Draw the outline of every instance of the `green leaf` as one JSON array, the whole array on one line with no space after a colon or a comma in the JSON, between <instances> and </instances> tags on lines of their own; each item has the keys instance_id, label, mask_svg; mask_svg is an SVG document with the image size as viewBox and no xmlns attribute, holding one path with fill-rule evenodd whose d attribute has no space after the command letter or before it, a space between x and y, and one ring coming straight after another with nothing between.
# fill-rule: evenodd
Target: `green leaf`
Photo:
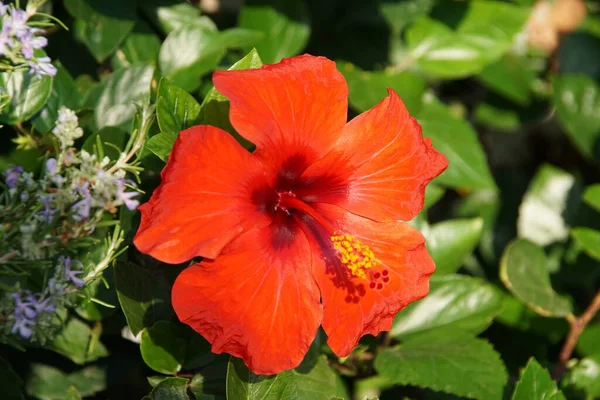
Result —
<instances>
[{"instance_id":1,"label":"green leaf","mask_svg":"<svg viewBox=\"0 0 600 400\"><path fill-rule=\"evenodd\" d=\"M434 334L423 335L407 341L398 347L383 349L377 356L374 363L375 368L380 375L389 379L396 384L417 386L475 399L486 400L502 400L504 386L507 380L507 374L503 362L490 344L484 340L453 334L442 330Z\"/></svg>"},{"instance_id":2,"label":"green leaf","mask_svg":"<svg viewBox=\"0 0 600 400\"><path fill-rule=\"evenodd\" d=\"M571 304L567 299L557 294L552 288L547 267L547 259L543 249L533 243L523 239L516 239L506 248L500 263L500 278L512 294L534 311L541 315L551 317L562 317L572 312Z\"/></svg>"},{"instance_id":3,"label":"green leaf","mask_svg":"<svg viewBox=\"0 0 600 400\"><path fill-rule=\"evenodd\" d=\"M379 103L388 95L387 90L390 88L396 91L402 99L409 111L413 114L417 113L421 109L422 99L426 86L425 81L422 77L410 72L396 72L392 71L378 72L367 72L350 63L338 62L337 67L344 76L348 84L349 92L349 100L350 106L359 112L365 111L375 106Z\"/></svg>"},{"instance_id":4,"label":"green leaf","mask_svg":"<svg viewBox=\"0 0 600 400\"><path fill-rule=\"evenodd\" d=\"M127 130L129 129L135 113L135 103L141 104L146 102L149 98L154 70L154 66L144 65L136 65L131 67L117 70L88 91L85 101L85 106L95 110L94 115L95 126L99 129L108 126L118 126Z\"/></svg>"},{"instance_id":5,"label":"green leaf","mask_svg":"<svg viewBox=\"0 0 600 400\"><path fill-rule=\"evenodd\" d=\"M591 228L579 227L571 230L571 234L575 241L584 251L588 255L596 260L600 260L600 232Z\"/></svg>"},{"instance_id":6,"label":"green leaf","mask_svg":"<svg viewBox=\"0 0 600 400\"><path fill-rule=\"evenodd\" d=\"M22 400L24 399L21 388L22 384L22 380L15 372L12 368L10 364L4 359L0 357L0 387L2 387L2 392L5 399L10 400Z\"/></svg>"},{"instance_id":7,"label":"green leaf","mask_svg":"<svg viewBox=\"0 0 600 400\"><path fill-rule=\"evenodd\" d=\"M138 21L132 33L128 35L113 58L113 66L117 69L123 67L127 67L137 63L149 63L156 64L161 46L161 39L145 21Z\"/></svg>"},{"instance_id":8,"label":"green leaf","mask_svg":"<svg viewBox=\"0 0 600 400\"><path fill-rule=\"evenodd\" d=\"M447 191L445 189L437 185L431 183L426 186L424 204L422 212L427 210L434 205L440 200L441 200L444 195Z\"/></svg>"},{"instance_id":9,"label":"green leaf","mask_svg":"<svg viewBox=\"0 0 600 400\"><path fill-rule=\"evenodd\" d=\"M213 22L207 17L201 16L201 9L188 3L168 2L163 2L157 1L158 5L146 4L140 5L152 21L161 28L164 33L168 34L176 30L193 25L201 25L208 29L215 31L217 29Z\"/></svg>"},{"instance_id":10,"label":"green leaf","mask_svg":"<svg viewBox=\"0 0 600 400\"><path fill-rule=\"evenodd\" d=\"M0 114L0 121L12 125L23 122L28 120L43 107L51 94L53 77L47 76L38 77L26 71L21 70L19 71L8 71L0 74L0 88L2 92L9 96L10 101L2 110Z\"/></svg>"},{"instance_id":11,"label":"green leaf","mask_svg":"<svg viewBox=\"0 0 600 400\"><path fill-rule=\"evenodd\" d=\"M478 140L476 133L466 120L453 115L451 111L437 99L426 96L422 110L415 116L422 127L424 136L431 139L435 148L448 158L449 165L446 171L436 179L436 183L451 187L470 190L477 189L497 189L488 167L486 156Z\"/></svg>"},{"instance_id":12,"label":"green leaf","mask_svg":"<svg viewBox=\"0 0 600 400\"><path fill-rule=\"evenodd\" d=\"M165 163L169 154L170 154L175 141L170 134L165 134L161 133L154 136L147 140L145 144L145 148L160 158Z\"/></svg>"},{"instance_id":13,"label":"green leaf","mask_svg":"<svg viewBox=\"0 0 600 400\"><path fill-rule=\"evenodd\" d=\"M423 232L427 240L427 246L436 266L436 276L453 273L457 271L463 264L465 258L471 254L475 249L480 241L483 230L483 218L474 218L472 219L461 219L447 220L433 225Z\"/></svg>"},{"instance_id":14,"label":"green leaf","mask_svg":"<svg viewBox=\"0 0 600 400\"><path fill-rule=\"evenodd\" d=\"M475 108L473 115L475 122L492 128L499 131L514 131L520 128L521 124L519 113L513 108L498 107L495 105L489 103L481 102Z\"/></svg>"},{"instance_id":15,"label":"green leaf","mask_svg":"<svg viewBox=\"0 0 600 400\"><path fill-rule=\"evenodd\" d=\"M255 45L264 63L272 63L279 62L282 58L296 55L305 48L309 38L310 32L309 17L308 12L302 0L248 0L240 10L238 27L264 32L263 40ZM252 49L247 47L246 52Z\"/></svg>"},{"instance_id":16,"label":"green leaf","mask_svg":"<svg viewBox=\"0 0 600 400\"><path fill-rule=\"evenodd\" d=\"M76 18L74 28L74 34L77 39L85 44L98 62L101 62L120 46L120 44L134 27L136 18L135 13L136 3L132 0L104 0L101 2L90 0L65 0L64 4L70 14Z\"/></svg>"},{"instance_id":17,"label":"green leaf","mask_svg":"<svg viewBox=\"0 0 600 400\"><path fill-rule=\"evenodd\" d=\"M478 73L487 65L499 60L510 48L513 38L521 29L528 17L528 10L509 4L496 1L483 1L468 2L464 15L455 31L442 23L428 18L421 18L406 31L406 41L409 49L407 63L415 62L417 66L426 72L441 78L461 78ZM447 7L456 7L453 3Z\"/></svg>"},{"instance_id":18,"label":"green leaf","mask_svg":"<svg viewBox=\"0 0 600 400\"><path fill-rule=\"evenodd\" d=\"M195 90L201 85L201 76L215 68L225 52L226 48L220 38L220 33L197 25L190 25L171 32L162 44L159 55L159 65L163 75L173 81L175 85L187 91Z\"/></svg>"},{"instance_id":19,"label":"green leaf","mask_svg":"<svg viewBox=\"0 0 600 400\"><path fill-rule=\"evenodd\" d=\"M246 400L281 399L286 398L300 400L328 400L335 396L349 398L339 378L329 365L325 356L320 356L313 365L302 364L294 370L289 370L276 375L267 376L252 374L240 359L232 358L229 364L227 376L227 399Z\"/></svg>"},{"instance_id":20,"label":"green leaf","mask_svg":"<svg viewBox=\"0 0 600 400\"><path fill-rule=\"evenodd\" d=\"M91 396L106 389L107 372L105 368L101 368L97 366L89 366L80 370L70 374L66 374L56 368L47 365L39 364L32 364L26 383L26 392L31 396L42 399L55 400L64 400L68 395L70 386L74 386L82 396Z\"/></svg>"},{"instance_id":21,"label":"green leaf","mask_svg":"<svg viewBox=\"0 0 600 400\"><path fill-rule=\"evenodd\" d=\"M128 133L118 127L108 126L101 129L87 138L82 147L82 149L92 154L96 153L98 140L102 143L102 147L104 156L108 156L111 160L115 161L118 159L128 140Z\"/></svg>"},{"instance_id":22,"label":"green leaf","mask_svg":"<svg viewBox=\"0 0 600 400\"><path fill-rule=\"evenodd\" d=\"M66 395L65 400L82 400L81 394L79 393L78 389L74 386L70 386L68 387Z\"/></svg>"},{"instance_id":23,"label":"green leaf","mask_svg":"<svg viewBox=\"0 0 600 400\"><path fill-rule=\"evenodd\" d=\"M536 77L536 73L525 63L523 59L515 56L507 56L496 62L489 65L478 75L478 79L485 85L494 91L521 105L525 105L529 103L531 98L531 88Z\"/></svg>"},{"instance_id":24,"label":"green leaf","mask_svg":"<svg viewBox=\"0 0 600 400\"><path fill-rule=\"evenodd\" d=\"M163 134L167 134L175 139L179 132L192 126L198 124L198 119L200 112L200 106L196 100L188 93L174 85L167 79L163 78L160 82L157 95L157 118L160 129Z\"/></svg>"},{"instance_id":25,"label":"green leaf","mask_svg":"<svg viewBox=\"0 0 600 400\"><path fill-rule=\"evenodd\" d=\"M523 371L522 371L520 380L517 383L511 400L529 400L533 399L556 400L566 400L563 394L557 387L556 382L552 380L549 372L545 369L532 357Z\"/></svg>"},{"instance_id":26,"label":"green leaf","mask_svg":"<svg viewBox=\"0 0 600 400\"><path fill-rule=\"evenodd\" d=\"M575 389L580 392L582 391L587 394L587 398L592 399L600 397L600 353L587 357L569 364L567 374L564 380L563 384Z\"/></svg>"},{"instance_id":27,"label":"green leaf","mask_svg":"<svg viewBox=\"0 0 600 400\"><path fill-rule=\"evenodd\" d=\"M230 357L225 357L224 355L219 357L216 361L209 364L193 376L189 384L190 391L193 393L197 400L224 400L226 396L226 388L227 370Z\"/></svg>"},{"instance_id":28,"label":"green leaf","mask_svg":"<svg viewBox=\"0 0 600 400\"><path fill-rule=\"evenodd\" d=\"M517 222L518 236L543 246L550 244L557 241L562 241L568 238L569 230L568 223L575 215L581 194L581 188L574 176L556 167L544 164L539 169L531 181L519 209L519 216Z\"/></svg>"},{"instance_id":29,"label":"green leaf","mask_svg":"<svg viewBox=\"0 0 600 400\"><path fill-rule=\"evenodd\" d=\"M75 82L67 70L61 64L57 64L57 74L54 76L51 93L39 114L33 119L33 123L36 130L43 134L50 132L53 128L58 117L58 111L62 105L73 110L77 110L81 107L83 100L82 96L78 91Z\"/></svg>"},{"instance_id":30,"label":"green leaf","mask_svg":"<svg viewBox=\"0 0 600 400\"><path fill-rule=\"evenodd\" d=\"M578 75L563 75L554 78L552 84L554 105L558 119L569 137L583 155L591 159L596 159L600 152L600 105L599 86L594 80L586 76Z\"/></svg>"},{"instance_id":31,"label":"green leaf","mask_svg":"<svg viewBox=\"0 0 600 400\"><path fill-rule=\"evenodd\" d=\"M99 358L108 356L108 351L102 343L93 339L93 332L88 325L76 318L70 318L60 333L47 347L52 350L68 358L75 363L81 365L95 360Z\"/></svg>"},{"instance_id":32,"label":"green leaf","mask_svg":"<svg viewBox=\"0 0 600 400\"><path fill-rule=\"evenodd\" d=\"M188 379L182 378L170 377L161 381L152 391L149 395L144 397L144 400L184 400L188 399L187 390Z\"/></svg>"},{"instance_id":33,"label":"green leaf","mask_svg":"<svg viewBox=\"0 0 600 400\"><path fill-rule=\"evenodd\" d=\"M142 332L141 338L140 349L143 360L148 366L159 373L168 374L175 374L181 370L186 354L187 346L187 338L183 336L184 332L183 327L167 321L158 321L149 328L145 328Z\"/></svg>"},{"instance_id":34,"label":"green leaf","mask_svg":"<svg viewBox=\"0 0 600 400\"><path fill-rule=\"evenodd\" d=\"M441 277L433 277L430 282L430 291L427 297L411 304L396 315L390 333L394 337L402 339L433 330L442 330L446 329L459 330L475 334L483 331L491 324L495 316L501 311L503 304L503 297L499 290L477 278L460 275L450 275Z\"/></svg>"},{"instance_id":35,"label":"green leaf","mask_svg":"<svg viewBox=\"0 0 600 400\"><path fill-rule=\"evenodd\" d=\"M169 319L173 314L170 299L170 287L165 280L164 277L157 274L153 275L147 270L133 263L117 263L114 270L116 288L119 301L131 332L136 335L146 327L152 326L154 322L164 319Z\"/></svg>"},{"instance_id":36,"label":"green leaf","mask_svg":"<svg viewBox=\"0 0 600 400\"><path fill-rule=\"evenodd\" d=\"M406 0L402 1L387 1L381 2L380 9L382 15L393 29L394 32L399 33L409 24L428 14L435 4L435 0Z\"/></svg>"},{"instance_id":37,"label":"green leaf","mask_svg":"<svg viewBox=\"0 0 600 400\"><path fill-rule=\"evenodd\" d=\"M583 198L584 202L598 211L600 211L600 184L595 184L589 186L585 188L585 190L583 194Z\"/></svg>"},{"instance_id":38,"label":"green leaf","mask_svg":"<svg viewBox=\"0 0 600 400\"><path fill-rule=\"evenodd\" d=\"M90 300L83 301L76 309L77 314L89 321L100 321L115 314L119 311L117 293L114 286L114 274L107 272L103 274L103 280L96 280L87 284L86 289L93 298L115 307L109 307ZM98 246L102 252L103 257L106 250L105 246ZM121 212L127 207L122 207ZM122 224L122 229L126 229Z\"/></svg>"},{"instance_id":39,"label":"green leaf","mask_svg":"<svg viewBox=\"0 0 600 400\"><path fill-rule=\"evenodd\" d=\"M600 354L600 323L593 323L586 326L577 343L577 352L584 355Z\"/></svg>"}]
</instances>

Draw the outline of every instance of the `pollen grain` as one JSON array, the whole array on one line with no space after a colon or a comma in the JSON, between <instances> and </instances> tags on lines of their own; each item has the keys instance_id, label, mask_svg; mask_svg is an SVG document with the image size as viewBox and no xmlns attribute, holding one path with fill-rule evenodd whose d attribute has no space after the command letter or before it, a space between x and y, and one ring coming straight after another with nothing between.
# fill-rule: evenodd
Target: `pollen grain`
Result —
<instances>
[{"instance_id":1,"label":"pollen grain","mask_svg":"<svg viewBox=\"0 0 600 400\"><path fill-rule=\"evenodd\" d=\"M343 234L334 234L331 238L333 248L338 251L340 261L345 265L353 276L367 280L369 270L379 265L379 261L375 259L375 255L368 245L363 243L353 235Z\"/></svg>"}]
</instances>

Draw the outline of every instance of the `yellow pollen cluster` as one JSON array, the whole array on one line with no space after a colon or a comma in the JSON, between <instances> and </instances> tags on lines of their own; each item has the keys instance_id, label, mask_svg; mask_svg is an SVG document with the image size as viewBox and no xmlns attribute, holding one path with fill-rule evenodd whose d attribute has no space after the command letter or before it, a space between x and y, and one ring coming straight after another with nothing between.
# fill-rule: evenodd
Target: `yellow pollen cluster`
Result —
<instances>
[{"instance_id":1,"label":"yellow pollen cluster","mask_svg":"<svg viewBox=\"0 0 600 400\"><path fill-rule=\"evenodd\" d=\"M378 265L379 261L375 259L374 253L370 248L355 237L351 235L341 235L332 235L331 240L333 244L333 248L339 252L341 262L348 268L352 275L363 279L367 279L366 269L367 270Z\"/></svg>"}]
</instances>

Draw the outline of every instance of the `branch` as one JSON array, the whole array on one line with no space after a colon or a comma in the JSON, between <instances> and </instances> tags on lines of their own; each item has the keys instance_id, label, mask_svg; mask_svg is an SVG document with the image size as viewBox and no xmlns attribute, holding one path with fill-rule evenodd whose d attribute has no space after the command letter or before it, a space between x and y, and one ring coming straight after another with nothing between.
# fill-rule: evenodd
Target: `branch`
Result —
<instances>
[{"instance_id":1,"label":"branch","mask_svg":"<svg viewBox=\"0 0 600 400\"><path fill-rule=\"evenodd\" d=\"M571 313L567 319L570 324L570 329L567 337L559 355L559 361L554 372L553 376L555 380L559 380L564 372L566 364L570 359L580 336L587 325L600 310L600 292L598 292L588 307L580 317L573 317Z\"/></svg>"}]
</instances>

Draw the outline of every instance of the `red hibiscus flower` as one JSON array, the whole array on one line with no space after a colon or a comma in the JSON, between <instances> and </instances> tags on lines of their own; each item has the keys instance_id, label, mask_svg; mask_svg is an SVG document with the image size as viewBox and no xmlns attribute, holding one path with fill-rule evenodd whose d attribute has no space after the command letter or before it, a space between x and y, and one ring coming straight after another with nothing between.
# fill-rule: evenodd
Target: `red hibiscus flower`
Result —
<instances>
[{"instance_id":1,"label":"red hibiscus flower","mask_svg":"<svg viewBox=\"0 0 600 400\"><path fill-rule=\"evenodd\" d=\"M339 357L348 355L362 336L390 329L394 315L408 304L428 294L429 277L436 267L426 250L422 235L404 222L413 218L422 209L425 185L447 167L447 159L432 148L430 140L423 139L420 125L412 118L394 90L380 104L347 123L348 85L331 60L305 55L253 70L216 72L213 78L216 89L230 100L230 121L238 132L257 146L255 153L249 153L226 132L211 126L195 126L180 133L162 175L162 182L149 201L141 207L142 221L134 241L139 250L167 263L180 263L201 255L205 260L186 269L178 276L172 291L172 302L178 318L210 341L214 353L226 352L243 359L249 368L257 374L273 374L298 366L322 324L331 348Z\"/></svg>"}]
</instances>

